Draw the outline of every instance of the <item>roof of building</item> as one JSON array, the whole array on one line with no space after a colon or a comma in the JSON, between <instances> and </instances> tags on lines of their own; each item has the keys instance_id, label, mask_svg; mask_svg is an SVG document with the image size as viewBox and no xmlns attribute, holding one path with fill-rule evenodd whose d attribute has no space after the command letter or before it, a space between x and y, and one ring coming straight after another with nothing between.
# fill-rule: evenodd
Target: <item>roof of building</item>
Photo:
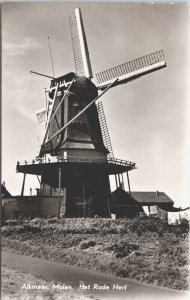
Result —
<instances>
[{"instance_id":1,"label":"roof of building","mask_svg":"<svg viewBox=\"0 0 190 300\"><path fill-rule=\"evenodd\" d=\"M113 192L112 193L111 199L112 204L116 203L120 204L131 205L136 205L140 204L144 205L153 204L172 204L174 203L172 199L171 199L163 192L157 192L159 191L151 192L144 192L146 191L140 192L131 192L131 195L120 187Z\"/></svg>"},{"instance_id":2,"label":"roof of building","mask_svg":"<svg viewBox=\"0 0 190 300\"><path fill-rule=\"evenodd\" d=\"M174 201L170 198L163 192L158 191L154 192L148 192L145 191L141 192L131 192L132 199L133 197L137 202L142 203L161 203L174 203Z\"/></svg>"},{"instance_id":3,"label":"roof of building","mask_svg":"<svg viewBox=\"0 0 190 300\"><path fill-rule=\"evenodd\" d=\"M2 198L6 198L11 197L11 195L3 184L1 184L1 192Z\"/></svg>"},{"instance_id":4,"label":"roof of building","mask_svg":"<svg viewBox=\"0 0 190 300\"><path fill-rule=\"evenodd\" d=\"M130 194L120 187L118 188L114 191L112 192L111 197L111 204L114 205L119 205L117 204L124 205L138 205L138 203L134 198L130 196Z\"/></svg>"}]
</instances>

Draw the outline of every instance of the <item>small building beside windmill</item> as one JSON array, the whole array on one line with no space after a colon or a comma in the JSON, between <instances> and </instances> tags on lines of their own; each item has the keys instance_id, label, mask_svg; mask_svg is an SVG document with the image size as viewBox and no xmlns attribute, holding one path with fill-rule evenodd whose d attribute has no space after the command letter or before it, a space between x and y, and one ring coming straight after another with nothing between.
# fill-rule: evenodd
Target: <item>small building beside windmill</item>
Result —
<instances>
[{"instance_id":1,"label":"small building beside windmill","mask_svg":"<svg viewBox=\"0 0 190 300\"><path fill-rule=\"evenodd\" d=\"M163 192L157 192L159 191L151 192L126 192L123 188L119 187L113 192L112 192L109 203L111 216L113 214L118 218L132 218L144 216L156 216L161 218L167 221L167 211L173 212L180 211L180 209L174 207L174 201ZM28 217L53 217L57 216L59 204L59 200L58 197L50 197L40 198L39 195L30 197L31 196L13 196L7 191L6 187L2 183L1 187L2 203L2 218L3 220L21 217L21 218ZM92 213L91 215L86 214L86 217L93 217L96 215Z\"/></svg>"},{"instance_id":2,"label":"small building beside windmill","mask_svg":"<svg viewBox=\"0 0 190 300\"><path fill-rule=\"evenodd\" d=\"M162 211L173 211L177 210L173 207L174 201L168 196L163 192L156 191L154 192L136 192L136 191L129 193L125 191L121 188L117 188L111 195L110 203L110 207L111 213L115 214L118 217L127 217L131 218L144 215L155 215Z\"/></svg>"},{"instance_id":3,"label":"small building beside windmill","mask_svg":"<svg viewBox=\"0 0 190 300\"><path fill-rule=\"evenodd\" d=\"M7 189L5 185L5 183L4 181L1 185L1 194L2 200L7 199L5 198L10 198L12 195L10 193Z\"/></svg>"},{"instance_id":4,"label":"small building beside windmill","mask_svg":"<svg viewBox=\"0 0 190 300\"><path fill-rule=\"evenodd\" d=\"M5 185L5 183L4 181L1 185L1 199L2 203L1 210L1 218L3 221L5 217L6 218L13 217L13 210L15 213L16 209L16 203L13 199L12 195L11 194L7 189Z\"/></svg>"}]
</instances>

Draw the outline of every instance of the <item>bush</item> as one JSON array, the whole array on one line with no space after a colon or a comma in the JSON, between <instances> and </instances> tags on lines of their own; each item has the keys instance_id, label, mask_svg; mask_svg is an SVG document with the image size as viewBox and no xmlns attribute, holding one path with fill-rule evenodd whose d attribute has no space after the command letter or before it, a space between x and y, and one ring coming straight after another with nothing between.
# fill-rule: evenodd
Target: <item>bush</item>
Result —
<instances>
[{"instance_id":1,"label":"bush","mask_svg":"<svg viewBox=\"0 0 190 300\"><path fill-rule=\"evenodd\" d=\"M139 249L139 246L138 246L134 244L130 244L126 242L120 242L122 243L113 244L110 246L106 248L106 250L113 251L115 255L116 258L122 258L127 256L133 252L134 251Z\"/></svg>"},{"instance_id":2,"label":"bush","mask_svg":"<svg viewBox=\"0 0 190 300\"><path fill-rule=\"evenodd\" d=\"M88 240L90 241L86 241L82 243L81 242L80 248L82 249L86 249L92 247L96 245L96 242L92 240Z\"/></svg>"}]
</instances>

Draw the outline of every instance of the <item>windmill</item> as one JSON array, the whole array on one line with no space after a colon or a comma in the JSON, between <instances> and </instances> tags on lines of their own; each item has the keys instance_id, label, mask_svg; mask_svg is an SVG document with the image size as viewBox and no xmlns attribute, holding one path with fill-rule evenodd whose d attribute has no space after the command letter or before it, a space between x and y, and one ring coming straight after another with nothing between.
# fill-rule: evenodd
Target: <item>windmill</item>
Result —
<instances>
[{"instance_id":1,"label":"windmill","mask_svg":"<svg viewBox=\"0 0 190 300\"><path fill-rule=\"evenodd\" d=\"M124 84L141 76L166 67L163 52L159 51L150 54L96 74L98 85L95 85L92 81L93 76L81 12L78 7L69 17L76 73L72 72L57 78L52 77L50 88L46 91L49 98L47 112L47 119L44 137L40 150L38 158L31 163L17 163L17 172L24 173L23 185L21 195L23 195L25 178L26 174L34 174L41 177L39 197L44 198L58 197L59 201L58 216L63 215L70 217L90 217L95 215L104 216L109 216L111 211L109 203L110 191L109 175L115 175L116 185L118 187L124 185L123 175L127 175L128 184L130 193L130 185L128 172L135 169L135 163L118 159L114 157L102 103L100 99L111 88L118 85Z\"/></svg>"}]
</instances>

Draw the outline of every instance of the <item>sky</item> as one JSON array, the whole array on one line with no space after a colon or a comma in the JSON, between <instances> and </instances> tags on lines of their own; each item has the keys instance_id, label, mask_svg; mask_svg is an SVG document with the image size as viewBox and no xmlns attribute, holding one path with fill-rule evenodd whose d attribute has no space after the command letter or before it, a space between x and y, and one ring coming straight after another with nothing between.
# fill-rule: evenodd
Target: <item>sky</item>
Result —
<instances>
[{"instance_id":1,"label":"sky","mask_svg":"<svg viewBox=\"0 0 190 300\"><path fill-rule=\"evenodd\" d=\"M6 187L12 195L20 194L22 184L23 174L16 173L16 162L26 160L30 161L38 155L42 137L42 128L38 125L35 112L45 106L44 88L49 88L50 80L30 73L31 70L52 76L50 55L48 45L48 36L50 37L55 73L57 77L65 74L74 70L74 64L68 18L69 14L77 7L81 7L94 78L96 84L95 74L99 72L153 52L163 49L167 65L167 68L149 74L127 84L118 86L111 89L102 97L105 113L115 157L137 163L137 169L130 172L131 191L163 191L175 202L175 206L189 207L189 163L188 159L189 143L189 123L188 118L190 93L188 83L190 68L190 63L188 55L190 43L189 28L190 13L189 4L146 4L112 3L52 3L21 3L3 3L2 37L3 41L2 64L2 180L6 182ZM28 175L26 179L26 194L30 187L38 187L37 177Z\"/></svg>"}]
</instances>

